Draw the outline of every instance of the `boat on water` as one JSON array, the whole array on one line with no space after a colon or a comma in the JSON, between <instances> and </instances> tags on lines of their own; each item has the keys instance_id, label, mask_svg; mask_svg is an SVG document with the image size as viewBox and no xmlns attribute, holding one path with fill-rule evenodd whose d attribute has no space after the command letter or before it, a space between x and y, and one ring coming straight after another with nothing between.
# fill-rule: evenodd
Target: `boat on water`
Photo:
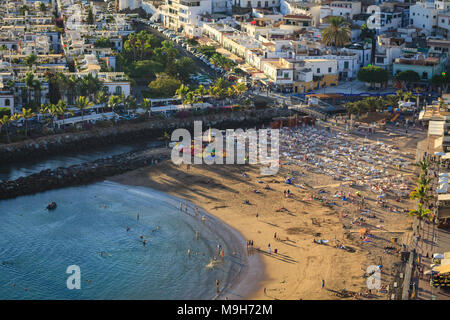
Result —
<instances>
[{"instance_id":1,"label":"boat on water","mask_svg":"<svg viewBox=\"0 0 450 320\"><path fill-rule=\"evenodd\" d=\"M51 202L51 203L47 205L46 210L50 210L48 211L54 210L58 207L57 206L56 202Z\"/></svg>"}]
</instances>

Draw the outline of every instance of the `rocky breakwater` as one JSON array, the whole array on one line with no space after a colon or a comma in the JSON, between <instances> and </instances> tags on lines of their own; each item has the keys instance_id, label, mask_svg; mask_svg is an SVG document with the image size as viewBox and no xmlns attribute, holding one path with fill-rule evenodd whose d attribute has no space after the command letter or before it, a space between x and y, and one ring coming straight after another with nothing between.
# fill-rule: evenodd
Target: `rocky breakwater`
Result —
<instances>
[{"instance_id":1,"label":"rocky breakwater","mask_svg":"<svg viewBox=\"0 0 450 320\"><path fill-rule=\"evenodd\" d=\"M88 131L61 134L44 137L41 137L35 140L29 140L0 146L0 164L12 163L16 164L31 157L35 158L44 158L49 155L81 151L91 150L101 146L111 145L119 143L124 143L157 139L163 136L164 132L170 132L177 128L184 128L192 130L194 121L201 121L205 127L213 127L218 129L235 128L245 128L268 122L274 117L285 116L289 114L289 110L280 108L267 108L260 110L248 110L214 114L183 118L152 119L152 120L139 123L127 123L105 128L94 128Z\"/></svg>"},{"instance_id":2,"label":"rocky breakwater","mask_svg":"<svg viewBox=\"0 0 450 320\"><path fill-rule=\"evenodd\" d=\"M80 164L75 165L65 168L61 167L53 170L45 170L38 173L11 181L7 181L0 183L0 199L7 199L25 195L32 194L58 188L85 184L103 180L107 177L119 174L145 166L157 163L170 157L170 150L166 148L157 149L135 152L131 152Z\"/></svg>"}]
</instances>

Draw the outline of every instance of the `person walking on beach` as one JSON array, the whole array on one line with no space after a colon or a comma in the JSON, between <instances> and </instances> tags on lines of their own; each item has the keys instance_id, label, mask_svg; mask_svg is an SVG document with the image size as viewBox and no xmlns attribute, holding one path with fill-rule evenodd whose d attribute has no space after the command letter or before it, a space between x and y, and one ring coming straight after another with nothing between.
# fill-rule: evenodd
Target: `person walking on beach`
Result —
<instances>
[{"instance_id":1,"label":"person walking on beach","mask_svg":"<svg viewBox=\"0 0 450 320\"><path fill-rule=\"evenodd\" d=\"M182 211L182 202L180 202L180 211Z\"/></svg>"},{"instance_id":2,"label":"person walking on beach","mask_svg":"<svg viewBox=\"0 0 450 320\"><path fill-rule=\"evenodd\" d=\"M219 280L216 280L216 291L218 295L220 292L219 286L220 284Z\"/></svg>"},{"instance_id":3,"label":"person walking on beach","mask_svg":"<svg viewBox=\"0 0 450 320\"><path fill-rule=\"evenodd\" d=\"M325 285L325 280L322 279L322 289L324 289Z\"/></svg>"},{"instance_id":4,"label":"person walking on beach","mask_svg":"<svg viewBox=\"0 0 450 320\"><path fill-rule=\"evenodd\" d=\"M271 247L269 242L268 247L268 253L271 254Z\"/></svg>"}]
</instances>

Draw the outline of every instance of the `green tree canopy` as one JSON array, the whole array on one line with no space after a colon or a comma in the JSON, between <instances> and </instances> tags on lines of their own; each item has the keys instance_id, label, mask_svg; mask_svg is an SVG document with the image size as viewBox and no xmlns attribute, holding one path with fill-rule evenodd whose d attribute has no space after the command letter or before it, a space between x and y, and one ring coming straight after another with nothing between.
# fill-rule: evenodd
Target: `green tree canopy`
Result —
<instances>
[{"instance_id":1,"label":"green tree canopy","mask_svg":"<svg viewBox=\"0 0 450 320\"><path fill-rule=\"evenodd\" d=\"M358 72L357 77L359 81L366 82L371 84L376 83L383 83L387 82L389 77L387 71L381 67L374 66L370 66L372 65L361 68Z\"/></svg>"},{"instance_id":2,"label":"green tree canopy","mask_svg":"<svg viewBox=\"0 0 450 320\"><path fill-rule=\"evenodd\" d=\"M182 84L180 80L172 78L166 75L159 75L157 79L153 81L148 85L150 92L151 97L156 98L161 98L170 97L174 96L177 90Z\"/></svg>"}]
</instances>

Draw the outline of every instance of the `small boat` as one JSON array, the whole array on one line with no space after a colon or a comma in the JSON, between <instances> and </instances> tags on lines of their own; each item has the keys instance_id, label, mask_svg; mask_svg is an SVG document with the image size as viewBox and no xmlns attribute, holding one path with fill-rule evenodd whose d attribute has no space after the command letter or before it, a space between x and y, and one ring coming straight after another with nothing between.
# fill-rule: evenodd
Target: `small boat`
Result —
<instances>
[{"instance_id":1,"label":"small boat","mask_svg":"<svg viewBox=\"0 0 450 320\"><path fill-rule=\"evenodd\" d=\"M46 210L50 210L48 211L54 210L58 207L57 206L56 202L51 202L53 203L48 204L46 208Z\"/></svg>"}]
</instances>

